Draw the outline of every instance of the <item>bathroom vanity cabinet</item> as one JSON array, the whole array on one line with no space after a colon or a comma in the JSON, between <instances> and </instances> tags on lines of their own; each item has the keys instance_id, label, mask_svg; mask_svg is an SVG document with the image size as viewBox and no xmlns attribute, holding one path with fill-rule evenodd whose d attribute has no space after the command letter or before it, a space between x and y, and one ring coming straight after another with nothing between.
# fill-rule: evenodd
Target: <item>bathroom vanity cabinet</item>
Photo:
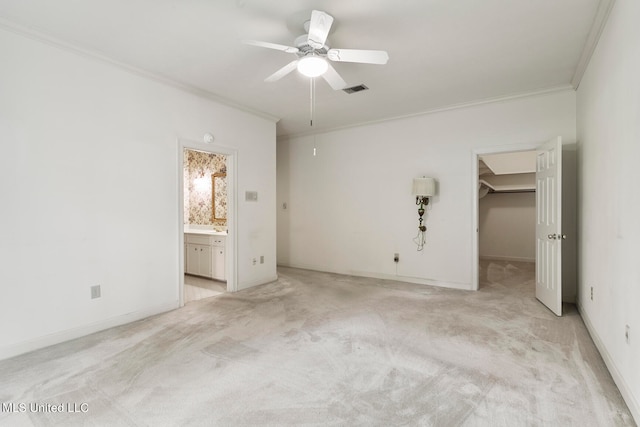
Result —
<instances>
[{"instance_id":1,"label":"bathroom vanity cabinet","mask_svg":"<svg viewBox=\"0 0 640 427\"><path fill-rule=\"evenodd\" d=\"M212 246L212 278L217 280L226 281L225 268L226 261L225 256L225 249L226 237L222 236L214 236Z\"/></svg>"},{"instance_id":2,"label":"bathroom vanity cabinet","mask_svg":"<svg viewBox=\"0 0 640 427\"><path fill-rule=\"evenodd\" d=\"M195 275L211 278L222 281L226 280L225 275L225 250L226 236L208 233L185 233L185 273Z\"/></svg>"}]
</instances>

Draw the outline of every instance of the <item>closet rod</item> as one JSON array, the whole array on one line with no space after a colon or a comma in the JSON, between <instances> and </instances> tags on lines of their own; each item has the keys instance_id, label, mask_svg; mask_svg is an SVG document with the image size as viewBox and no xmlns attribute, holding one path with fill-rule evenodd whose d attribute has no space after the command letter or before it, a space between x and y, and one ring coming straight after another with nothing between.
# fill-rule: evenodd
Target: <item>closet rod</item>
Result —
<instances>
[{"instance_id":1,"label":"closet rod","mask_svg":"<svg viewBox=\"0 0 640 427\"><path fill-rule=\"evenodd\" d=\"M499 190L501 191L491 190L489 192L489 194L507 194L526 193L535 193L535 189L530 189L532 190L512 190L514 191L506 190Z\"/></svg>"}]
</instances>

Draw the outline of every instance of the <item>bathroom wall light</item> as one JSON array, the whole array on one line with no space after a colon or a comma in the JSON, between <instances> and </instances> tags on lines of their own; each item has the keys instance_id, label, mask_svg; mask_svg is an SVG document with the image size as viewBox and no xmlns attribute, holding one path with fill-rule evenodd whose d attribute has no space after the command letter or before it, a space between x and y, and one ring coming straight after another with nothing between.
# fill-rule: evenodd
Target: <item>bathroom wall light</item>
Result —
<instances>
[{"instance_id":1,"label":"bathroom wall light","mask_svg":"<svg viewBox=\"0 0 640 427\"><path fill-rule=\"evenodd\" d=\"M419 227L418 225L419 232L414 241L418 247L418 252L423 249L425 242L426 225L423 225L424 218L423 218L425 211L424 207L428 205L430 200L429 198L435 195L436 189L436 182L434 178L424 177L419 178L414 178L413 181L412 193L416 198L416 205L419 206L418 212L419 216Z\"/></svg>"},{"instance_id":2,"label":"bathroom wall light","mask_svg":"<svg viewBox=\"0 0 640 427\"><path fill-rule=\"evenodd\" d=\"M208 184L209 184L207 179L205 176L205 170L201 169L199 173L197 175L193 180L194 188L194 190L199 191L206 191L208 188Z\"/></svg>"},{"instance_id":3,"label":"bathroom wall light","mask_svg":"<svg viewBox=\"0 0 640 427\"><path fill-rule=\"evenodd\" d=\"M207 178L206 178L202 176L202 177L195 178L193 181L194 185L194 190L198 191L199 192L203 192L209 190L208 182Z\"/></svg>"}]
</instances>

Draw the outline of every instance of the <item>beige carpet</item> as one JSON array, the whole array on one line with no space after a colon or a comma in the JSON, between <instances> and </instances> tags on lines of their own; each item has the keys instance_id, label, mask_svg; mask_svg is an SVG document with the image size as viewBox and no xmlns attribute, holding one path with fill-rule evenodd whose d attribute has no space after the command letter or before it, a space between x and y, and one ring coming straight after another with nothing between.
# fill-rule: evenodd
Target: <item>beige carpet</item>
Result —
<instances>
[{"instance_id":1,"label":"beige carpet","mask_svg":"<svg viewBox=\"0 0 640 427\"><path fill-rule=\"evenodd\" d=\"M635 424L574 307L567 305L565 317L557 318L534 299L531 266L527 264L490 263L481 265L482 287L477 293L282 268L279 281L235 294L225 294L189 304L182 309L0 362L0 425L94 425L98 426L279 425L571 426L631 426ZM64 412L31 412L30 405L64 405Z\"/></svg>"}]
</instances>

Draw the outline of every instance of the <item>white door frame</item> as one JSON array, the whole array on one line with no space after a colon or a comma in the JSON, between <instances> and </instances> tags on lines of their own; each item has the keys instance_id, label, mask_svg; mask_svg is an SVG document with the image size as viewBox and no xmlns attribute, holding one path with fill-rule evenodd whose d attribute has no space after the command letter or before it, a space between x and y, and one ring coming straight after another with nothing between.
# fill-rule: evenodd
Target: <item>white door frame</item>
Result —
<instances>
[{"instance_id":1,"label":"white door frame","mask_svg":"<svg viewBox=\"0 0 640 427\"><path fill-rule=\"evenodd\" d=\"M542 143L524 144L490 147L475 149L472 152L471 161L472 209L472 236L471 271L471 290L479 290L479 191L478 187L479 181L478 172L478 164L480 157L484 155L508 153L511 152L536 151Z\"/></svg>"},{"instance_id":2,"label":"white door frame","mask_svg":"<svg viewBox=\"0 0 640 427\"><path fill-rule=\"evenodd\" d=\"M178 281L179 307L184 306L184 179L183 175L184 167L184 150L188 149L216 154L221 154L227 156L226 164L227 168L227 230L225 258L225 271L227 282L227 292L234 292L238 291L237 282L237 230L237 175L238 153L237 149L215 144L207 144L185 139L178 139L178 163L177 167L178 173L178 231L178 270L179 274Z\"/></svg>"}]
</instances>

